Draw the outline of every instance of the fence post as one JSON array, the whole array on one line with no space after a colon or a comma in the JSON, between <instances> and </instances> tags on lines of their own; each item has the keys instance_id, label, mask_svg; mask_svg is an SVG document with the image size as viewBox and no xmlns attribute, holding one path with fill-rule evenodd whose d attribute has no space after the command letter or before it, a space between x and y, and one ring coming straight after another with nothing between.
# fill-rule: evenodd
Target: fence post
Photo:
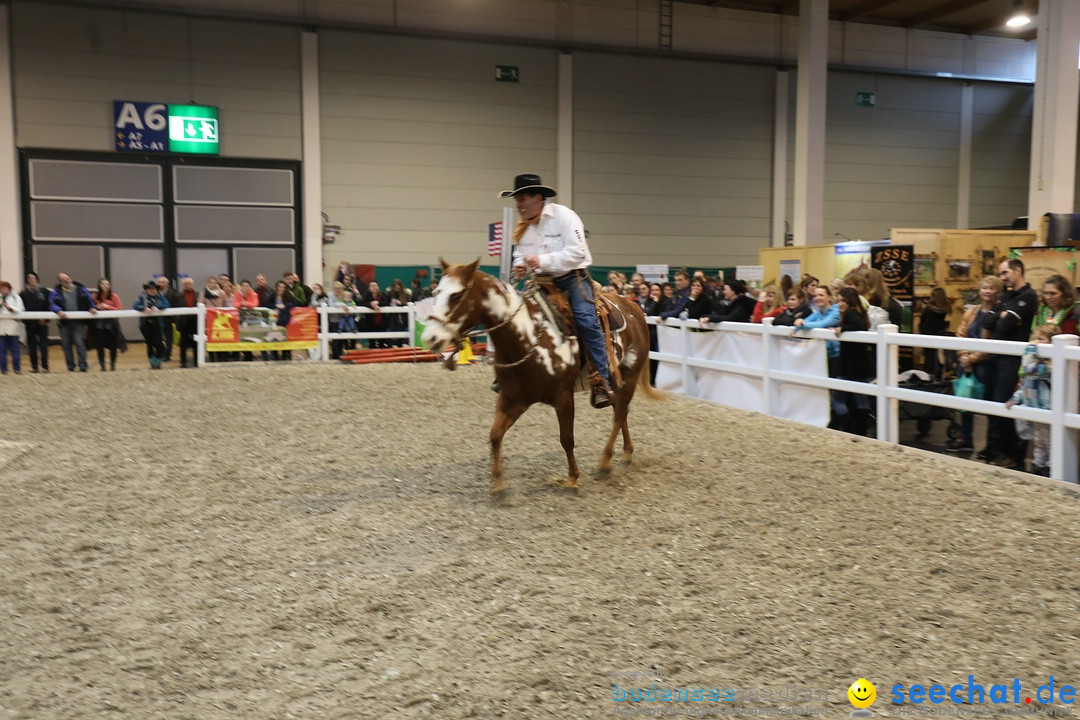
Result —
<instances>
[{"instance_id":1,"label":"fence post","mask_svg":"<svg viewBox=\"0 0 1080 720\"><path fill-rule=\"evenodd\" d=\"M415 338L415 320L416 316L415 305L412 301L407 304L408 309L407 318L407 324L408 338L407 347L415 347L416 343ZM415 361L415 351L414 353L414 363Z\"/></svg>"},{"instance_id":2,"label":"fence post","mask_svg":"<svg viewBox=\"0 0 1080 720\"><path fill-rule=\"evenodd\" d=\"M197 345L196 350L196 362L198 367L204 367L206 363L206 308L205 304L199 303L197 306L197 326L196 341Z\"/></svg>"},{"instance_id":3,"label":"fence post","mask_svg":"<svg viewBox=\"0 0 1080 720\"><path fill-rule=\"evenodd\" d=\"M1059 334L1052 338L1051 363L1051 402L1052 420L1050 426L1050 478L1077 483L1077 463L1078 457L1077 432L1065 427L1064 422L1064 414L1077 412L1078 402L1077 396L1078 392L1077 371L1065 358L1066 347L1076 347L1080 339L1075 335Z\"/></svg>"},{"instance_id":4,"label":"fence post","mask_svg":"<svg viewBox=\"0 0 1080 720\"><path fill-rule=\"evenodd\" d=\"M328 336L329 332L329 307L319 306L316 308L320 318L319 347L319 351L320 359L324 362L329 361L329 340Z\"/></svg>"},{"instance_id":5,"label":"fence post","mask_svg":"<svg viewBox=\"0 0 1080 720\"><path fill-rule=\"evenodd\" d=\"M680 326L682 341L682 360L681 364L683 389L686 394L691 397L697 397L696 391L696 387L692 387L692 378L689 365L687 361L692 356L691 345L691 336L687 325L687 321L680 319Z\"/></svg>"},{"instance_id":6,"label":"fence post","mask_svg":"<svg viewBox=\"0 0 1080 720\"><path fill-rule=\"evenodd\" d=\"M778 416L775 400L774 384L771 378L771 357L774 340L771 330L773 325L774 317L767 317L762 319L763 326L761 359L763 403L763 407L766 413L772 416Z\"/></svg>"},{"instance_id":7,"label":"fence post","mask_svg":"<svg viewBox=\"0 0 1080 720\"><path fill-rule=\"evenodd\" d=\"M881 324L876 327L878 337L875 345L877 390L876 399L877 439L894 444L899 444L898 401L889 399L886 395L887 390L898 385L898 346L888 342L889 337L898 333L898 327L893 324Z\"/></svg>"}]
</instances>

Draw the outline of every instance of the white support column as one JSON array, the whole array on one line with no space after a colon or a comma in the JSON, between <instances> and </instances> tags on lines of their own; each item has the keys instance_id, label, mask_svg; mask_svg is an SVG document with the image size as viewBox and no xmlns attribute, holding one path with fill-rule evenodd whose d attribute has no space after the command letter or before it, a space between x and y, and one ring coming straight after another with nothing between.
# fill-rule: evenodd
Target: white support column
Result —
<instances>
[{"instance_id":1,"label":"white support column","mask_svg":"<svg viewBox=\"0 0 1080 720\"><path fill-rule=\"evenodd\" d=\"M559 192L559 203L573 208L573 56L568 53L561 53L558 57L556 161L557 174L555 187Z\"/></svg>"},{"instance_id":2,"label":"white support column","mask_svg":"<svg viewBox=\"0 0 1080 720\"><path fill-rule=\"evenodd\" d=\"M321 146L318 38L317 32L301 32L302 151L303 237L304 281L310 285L315 282L325 283L323 264Z\"/></svg>"},{"instance_id":3,"label":"white support column","mask_svg":"<svg viewBox=\"0 0 1080 720\"><path fill-rule=\"evenodd\" d=\"M794 241L796 245L821 244L824 234L823 220L824 206L824 157L825 135L828 33L828 0L800 0L795 154L794 203Z\"/></svg>"},{"instance_id":4,"label":"white support column","mask_svg":"<svg viewBox=\"0 0 1080 720\"><path fill-rule=\"evenodd\" d=\"M1037 228L1039 218L1047 212L1070 213L1074 207L1078 99L1080 95L1080 80L1078 76L1078 48L1080 44L1080 3L1075 0L1040 0L1038 17L1037 65L1033 115L1031 160L1028 207L1028 229Z\"/></svg>"},{"instance_id":5,"label":"white support column","mask_svg":"<svg viewBox=\"0 0 1080 720\"><path fill-rule=\"evenodd\" d=\"M961 99L958 178L956 228L963 229L970 227L970 214L972 163L974 87L971 83L966 83L962 86Z\"/></svg>"},{"instance_id":6,"label":"white support column","mask_svg":"<svg viewBox=\"0 0 1080 720\"><path fill-rule=\"evenodd\" d=\"M15 288L22 288L24 275L23 270L19 174L16 146L12 73L12 60L10 13L10 4L0 5L0 276L13 284Z\"/></svg>"},{"instance_id":7,"label":"white support column","mask_svg":"<svg viewBox=\"0 0 1080 720\"><path fill-rule=\"evenodd\" d=\"M788 101L790 73L785 70L778 70L776 74L773 151L771 230L771 247L780 247L784 245L786 231L787 177L788 126L789 112Z\"/></svg>"}]
</instances>

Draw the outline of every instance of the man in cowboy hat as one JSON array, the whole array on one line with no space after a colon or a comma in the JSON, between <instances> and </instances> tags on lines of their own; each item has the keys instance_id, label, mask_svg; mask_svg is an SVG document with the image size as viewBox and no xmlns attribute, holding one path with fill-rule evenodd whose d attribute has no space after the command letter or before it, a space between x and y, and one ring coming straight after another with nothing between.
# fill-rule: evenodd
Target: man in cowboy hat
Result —
<instances>
[{"instance_id":1,"label":"man in cowboy hat","mask_svg":"<svg viewBox=\"0 0 1080 720\"><path fill-rule=\"evenodd\" d=\"M581 340L600 377L600 382L593 388L592 405L598 408L609 407L614 399L607 359L605 339L597 321L591 279L587 273L592 260L581 218L567 206L545 201L557 194L555 189L542 184L540 177L534 173L515 176L514 188L500 193L499 198L513 197L521 219L514 233L514 272L517 277L523 276L527 268L535 272L552 275L554 283L566 294L573 312Z\"/></svg>"}]
</instances>

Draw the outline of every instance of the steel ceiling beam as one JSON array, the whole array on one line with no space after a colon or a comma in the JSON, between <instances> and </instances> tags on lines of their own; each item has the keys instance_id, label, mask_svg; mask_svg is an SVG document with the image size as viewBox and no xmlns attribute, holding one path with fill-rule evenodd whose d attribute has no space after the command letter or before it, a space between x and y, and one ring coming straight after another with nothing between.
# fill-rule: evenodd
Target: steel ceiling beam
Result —
<instances>
[{"instance_id":1,"label":"steel ceiling beam","mask_svg":"<svg viewBox=\"0 0 1080 720\"><path fill-rule=\"evenodd\" d=\"M846 22L867 15L887 6L895 4L899 0L865 0L843 12L837 14L836 19Z\"/></svg>"},{"instance_id":2,"label":"steel ceiling beam","mask_svg":"<svg viewBox=\"0 0 1080 720\"><path fill-rule=\"evenodd\" d=\"M907 18L904 22L904 27L908 28L912 28L927 24L936 19L947 16L966 9L982 4L986 0L952 0L954 1L941 4L936 7L922 13Z\"/></svg>"}]
</instances>

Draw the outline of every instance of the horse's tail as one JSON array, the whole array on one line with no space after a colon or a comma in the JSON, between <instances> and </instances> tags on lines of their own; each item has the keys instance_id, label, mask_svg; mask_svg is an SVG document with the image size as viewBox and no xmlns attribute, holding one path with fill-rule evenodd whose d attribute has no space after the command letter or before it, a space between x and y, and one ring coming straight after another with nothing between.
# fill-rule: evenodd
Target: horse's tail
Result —
<instances>
[{"instance_id":1,"label":"horse's tail","mask_svg":"<svg viewBox=\"0 0 1080 720\"><path fill-rule=\"evenodd\" d=\"M667 393L654 387L651 381L648 361L639 373L638 384L642 392L651 400L667 400Z\"/></svg>"}]
</instances>

